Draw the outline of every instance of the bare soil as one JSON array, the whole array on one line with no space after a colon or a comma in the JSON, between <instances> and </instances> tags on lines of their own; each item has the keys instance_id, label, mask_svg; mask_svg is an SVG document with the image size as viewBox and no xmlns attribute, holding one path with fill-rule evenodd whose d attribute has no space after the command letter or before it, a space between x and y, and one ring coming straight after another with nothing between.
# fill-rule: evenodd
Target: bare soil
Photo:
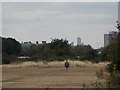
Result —
<instances>
[{"instance_id":1,"label":"bare soil","mask_svg":"<svg viewBox=\"0 0 120 90\"><path fill-rule=\"evenodd\" d=\"M50 68L31 67L14 68L7 68L3 67L2 70L2 87L5 88L79 88L83 87L84 84L88 86L88 88L91 84L92 83L96 81L97 79L95 72L101 68L102 67L98 67L92 66L94 67L71 67L67 72L66 69L64 67Z\"/></svg>"}]
</instances>

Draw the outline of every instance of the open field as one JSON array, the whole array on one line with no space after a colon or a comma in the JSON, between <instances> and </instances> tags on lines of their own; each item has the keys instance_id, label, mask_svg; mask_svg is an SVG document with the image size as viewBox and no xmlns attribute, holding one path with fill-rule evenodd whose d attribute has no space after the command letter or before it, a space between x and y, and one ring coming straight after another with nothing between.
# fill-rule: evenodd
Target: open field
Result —
<instances>
[{"instance_id":1,"label":"open field","mask_svg":"<svg viewBox=\"0 0 120 90\"><path fill-rule=\"evenodd\" d=\"M2 82L3 88L47 88L45 87L54 88L80 88L84 86L91 87L91 84L97 81L98 80L95 73L101 68L103 68L108 64L106 63L93 64L89 62L79 62L75 61L77 62L70 62L70 64L71 66L67 72L64 67L64 62L59 62L49 63L45 65L40 64L40 61L39 63L27 62L26 64L10 65L3 65L2 68L3 71L2 76L3 74L2 80L3 78Z\"/></svg>"}]
</instances>

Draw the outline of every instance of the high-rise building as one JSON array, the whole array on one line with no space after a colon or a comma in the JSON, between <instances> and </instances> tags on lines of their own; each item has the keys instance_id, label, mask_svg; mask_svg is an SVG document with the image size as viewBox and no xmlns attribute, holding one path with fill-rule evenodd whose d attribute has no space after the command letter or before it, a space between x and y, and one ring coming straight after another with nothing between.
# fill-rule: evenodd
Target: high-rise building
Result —
<instances>
[{"instance_id":1,"label":"high-rise building","mask_svg":"<svg viewBox=\"0 0 120 90\"><path fill-rule=\"evenodd\" d=\"M104 47L108 46L109 44L109 34L104 34Z\"/></svg>"},{"instance_id":2,"label":"high-rise building","mask_svg":"<svg viewBox=\"0 0 120 90\"><path fill-rule=\"evenodd\" d=\"M77 37L77 45L81 45L81 38L79 37Z\"/></svg>"},{"instance_id":3,"label":"high-rise building","mask_svg":"<svg viewBox=\"0 0 120 90\"><path fill-rule=\"evenodd\" d=\"M110 40L118 34L119 33L115 31L111 31L111 32L108 33L110 34L104 34L104 47L108 46L110 42Z\"/></svg>"}]
</instances>

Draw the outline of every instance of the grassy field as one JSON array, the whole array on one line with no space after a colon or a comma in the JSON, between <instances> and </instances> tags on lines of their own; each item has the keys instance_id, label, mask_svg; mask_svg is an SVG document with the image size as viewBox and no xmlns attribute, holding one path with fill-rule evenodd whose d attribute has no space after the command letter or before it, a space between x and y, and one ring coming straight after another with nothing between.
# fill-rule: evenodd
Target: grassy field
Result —
<instances>
[{"instance_id":1,"label":"grassy field","mask_svg":"<svg viewBox=\"0 0 120 90\"><path fill-rule=\"evenodd\" d=\"M88 61L83 61L85 62L79 61L69 61L70 63L70 67L68 71L64 68L64 61L62 62L52 62L45 64L42 63L44 62L25 62L20 64L16 64L4 65L2 67L3 71L2 75L3 74L2 82L3 88L47 88L45 87L54 88L73 88L90 87L95 87L96 85L99 81L98 79L96 75L96 71L100 70L100 69L105 67L108 64L106 63L102 63L94 64ZM101 86L104 87L104 83L101 83ZM99 82L104 82L104 80L102 80Z\"/></svg>"}]
</instances>

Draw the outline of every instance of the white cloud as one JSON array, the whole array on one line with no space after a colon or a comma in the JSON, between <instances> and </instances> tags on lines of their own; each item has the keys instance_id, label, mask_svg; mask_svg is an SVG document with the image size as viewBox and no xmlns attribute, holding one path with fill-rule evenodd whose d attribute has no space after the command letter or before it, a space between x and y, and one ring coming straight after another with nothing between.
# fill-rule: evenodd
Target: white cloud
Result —
<instances>
[{"instance_id":1,"label":"white cloud","mask_svg":"<svg viewBox=\"0 0 120 90\"><path fill-rule=\"evenodd\" d=\"M14 37L20 41L25 41L30 40L34 42L37 40L40 41L45 40L50 41L51 36L52 37L55 38L55 37L64 38L68 38L70 42L75 41L76 43L76 38L79 36L83 39L81 40L87 44L91 44L94 47L98 47L98 43L99 45L99 47L103 45L103 34L108 32L111 26L115 26L114 25L117 20L117 14L116 3L3 3L3 35L5 36L9 36Z\"/></svg>"}]
</instances>

